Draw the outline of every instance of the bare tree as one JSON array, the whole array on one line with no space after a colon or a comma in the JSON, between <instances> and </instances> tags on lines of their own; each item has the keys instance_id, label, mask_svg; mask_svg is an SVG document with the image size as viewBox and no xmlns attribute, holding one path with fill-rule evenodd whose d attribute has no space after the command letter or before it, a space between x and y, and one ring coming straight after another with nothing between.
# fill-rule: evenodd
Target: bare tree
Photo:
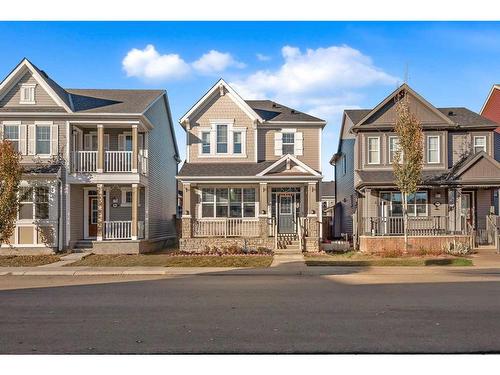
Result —
<instances>
[{"instance_id":1,"label":"bare tree","mask_svg":"<svg viewBox=\"0 0 500 375\"><path fill-rule=\"evenodd\" d=\"M18 191L22 173L22 168L20 164L20 154L14 150L11 141L0 141L0 244L5 243L10 243L10 239L15 230L19 201Z\"/></svg>"},{"instance_id":2,"label":"bare tree","mask_svg":"<svg viewBox=\"0 0 500 375\"><path fill-rule=\"evenodd\" d=\"M408 96L405 92L401 92L396 105L397 115L394 130L398 137L399 145L394 156L393 167L395 178L395 182L402 194L404 228L405 246L404 250L406 254L408 250L408 197L417 192L418 186L421 181L421 175L423 163L423 133L421 123L410 109L410 101Z\"/></svg>"}]
</instances>

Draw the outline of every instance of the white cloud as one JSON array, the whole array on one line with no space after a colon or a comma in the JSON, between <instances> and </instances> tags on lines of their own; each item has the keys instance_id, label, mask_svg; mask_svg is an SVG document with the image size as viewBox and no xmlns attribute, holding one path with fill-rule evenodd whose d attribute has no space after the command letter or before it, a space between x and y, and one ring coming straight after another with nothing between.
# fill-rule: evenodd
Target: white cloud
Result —
<instances>
[{"instance_id":1,"label":"white cloud","mask_svg":"<svg viewBox=\"0 0 500 375\"><path fill-rule=\"evenodd\" d=\"M294 46L283 46L282 51L284 62L277 70L259 70L244 79L233 82L236 89L245 97L253 97L296 98L300 95L310 95L322 97L334 93L338 94L345 91L377 84L395 84L399 80L375 66L370 58L359 51L346 45L314 49L308 49L304 52Z\"/></svg>"},{"instance_id":2,"label":"white cloud","mask_svg":"<svg viewBox=\"0 0 500 375\"><path fill-rule=\"evenodd\" d=\"M259 61L267 61L271 60L271 57L267 55L261 53L257 53L256 56Z\"/></svg>"},{"instance_id":3,"label":"white cloud","mask_svg":"<svg viewBox=\"0 0 500 375\"><path fill-rule=\"evenodd\" d=\"M230 53L226 53L220 52L216 50L211 50L204 54L196 61L192 63L193 68L199 72L203 74L208 74L219 73L225 70L230 67L242 68L246 65L234 59Z\"/></svg>"},{"instance_id":4,"label":"white cloud","mask_svg":"<svg viewBox=\"0 0 500 375\"><path fill-rule=\"evenodd\" d=\"M128 76L142 78L147 80L156 79L166 80L173 79L178 79L187 75L190 71L189 65L177 54L166 54L160 55L153 45L149 44L142 50L134 48L129 51L123 60L122 63L123 68Z\"/></svg>"}]
</instances>

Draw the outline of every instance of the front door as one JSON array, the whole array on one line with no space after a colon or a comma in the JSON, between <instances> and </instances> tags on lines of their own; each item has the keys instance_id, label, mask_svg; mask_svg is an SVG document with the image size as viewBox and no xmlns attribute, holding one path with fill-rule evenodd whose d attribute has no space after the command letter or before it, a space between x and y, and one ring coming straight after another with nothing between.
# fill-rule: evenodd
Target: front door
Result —
<instances>
[{"instance_id":1,"label":"front door","mask_svg":"<svg viewBox=\"0 0 500 375\"><path fill-rule=\"evenodd\" d=\"M473 193L471 192L463 192L462 195L461 211L462 221L464 226L470 225L470 227L474 228L474 221L473 198Z\"/></svg>"},{"instance_id":2,"label":"front door","mask_svg":"<svg viewBox=\"0 0 500 375\"><path fill-rule=\"evenodd\" d=\"M296 222L295 213L295 195L291 194L280 194L278 197L278 232L286 234L287 233L296 233L295 226Z\"/></svg>"},{"instance_id":3,"label":"front door","mask_svg":"<svg viewBox=\"0 0 500 375\"><path fill-rule=\"evenodd\" d=\"M88 199L88 237L96 237L97 235L98 212L98 197L94 196L89 196ZM106 217L106 201L104 196L104 217Z\"/></svg>"}]
</instances>

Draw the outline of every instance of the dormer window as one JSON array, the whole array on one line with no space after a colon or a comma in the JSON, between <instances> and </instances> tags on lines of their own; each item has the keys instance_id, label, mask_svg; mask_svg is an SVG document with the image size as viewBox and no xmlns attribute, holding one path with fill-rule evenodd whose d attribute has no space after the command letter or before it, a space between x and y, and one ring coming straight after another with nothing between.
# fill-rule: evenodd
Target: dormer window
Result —
<instances>
[{"instance_id":1,"label":"dormer window","mask_svg":"<svg viewBox=\"0 0 500 375\"><path fill-rule=\"evenodd\" d=\"M486 152L486 136L474 136L474 153L477 153L482 151Z\"/></svg>"},{"instance_id":2,"label":"dormer window","mask_svg":"<svg viewBox=\"0 0 500 375\"><path fill-rule=\"evenodd\" d=\"M35 104L35 90L36 84L21 84L20 91L20 104Z\"/></svg>"}]
</instances>

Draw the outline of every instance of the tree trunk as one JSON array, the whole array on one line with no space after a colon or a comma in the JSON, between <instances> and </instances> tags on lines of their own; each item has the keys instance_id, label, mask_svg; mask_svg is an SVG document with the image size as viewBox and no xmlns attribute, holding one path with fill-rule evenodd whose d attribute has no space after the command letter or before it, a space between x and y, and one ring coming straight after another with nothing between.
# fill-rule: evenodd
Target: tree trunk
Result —
<instances>
[{"instance_id":1,"label":"tree trunk","mask_svg":"<svg viewBox=\"0 0 500 375\"><path fill-rule=\"evenodd\" d=\"M408 254L408 221L407 202L407 195L406 193L402 193L403 205L403 210L404 230L404 254Z\"/></svg>"}]
</instances>

